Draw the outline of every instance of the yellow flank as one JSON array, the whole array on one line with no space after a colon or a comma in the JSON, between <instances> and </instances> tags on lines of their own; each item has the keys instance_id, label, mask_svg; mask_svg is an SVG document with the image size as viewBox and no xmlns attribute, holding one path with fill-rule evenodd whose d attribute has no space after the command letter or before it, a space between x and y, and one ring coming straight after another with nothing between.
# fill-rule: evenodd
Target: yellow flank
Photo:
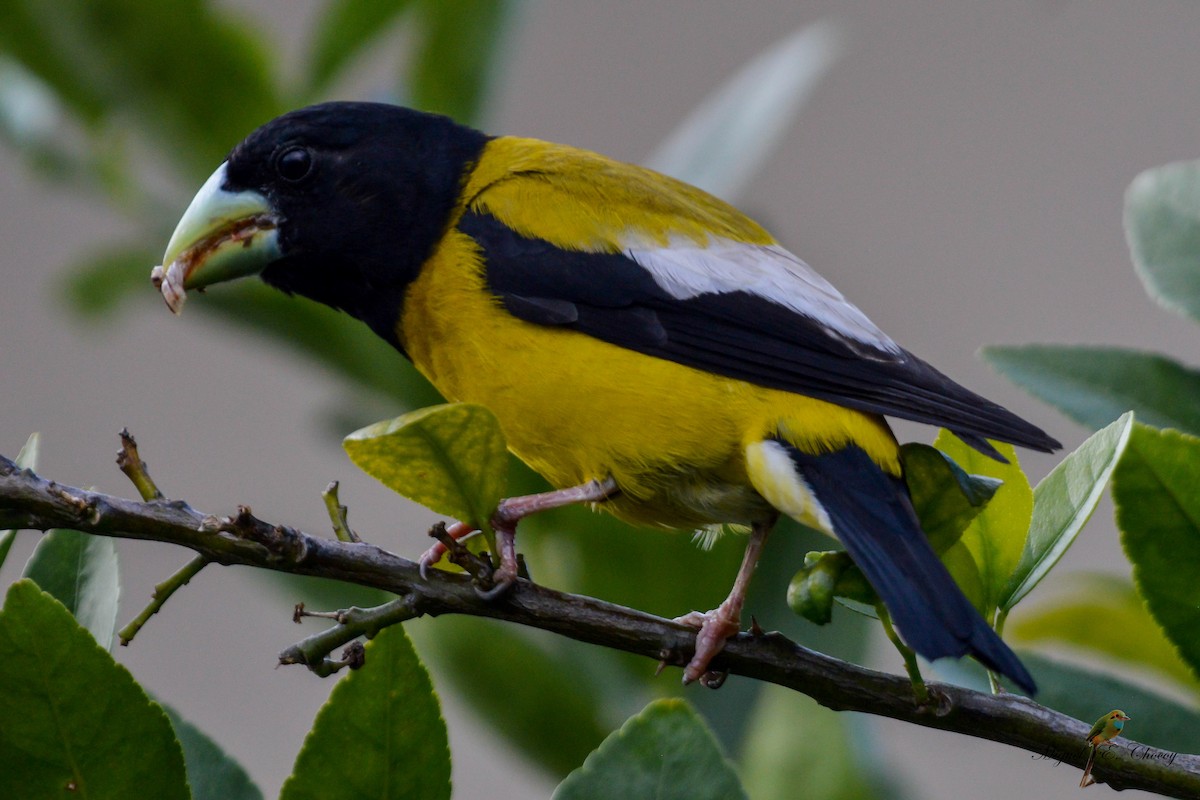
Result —
<instances>
[{"instance_id":1,"label":"yellow flank","mask_svg":"<svg viewBox=\"0 0 1200 800\"><path fill-rule=\"evenodd\" d=\"M485 211L524 236L540 238L564 249L591 252L618 252L633 244L666 246L672 235L704 246L712 235L752 244L774 244L774 240L766 230L732 206L695 187L653 171L613 160L589 151L532 139L504 137L490 141L462 193L472 210Z\"/></svg>"},{"instance_id":2,"label":"yellow flank","mask_svg":"<svg viewBox=\"0 0 1200 800\"><path fill-rule=\"evenodd\" d=\"M890 474L899 474L898 445L882 418L799 395L765 388L644 355L573 331L531 324L511 316L486 288L480 249L473 240L451 228L408 290L398 329L399 340L418 369L450 400L484 404L496 415L513 452L558 488L613 476L622 494L600 506L629 521L676 528L767 520L777 513L754 488L747 471L748 449L776 435L809 452L831 451L853 442ZM527 140L499 139L490 145L463 193L474 207L487 210L523 234L575 249L619 249L620 237L643 235L664 243L681 235L701 242L709 232L754 243L771 242L765 231L731 207L692 187L584 151ZM770 483L761 463L756 465L756 484Z\"/></svg>"}]
</instances>

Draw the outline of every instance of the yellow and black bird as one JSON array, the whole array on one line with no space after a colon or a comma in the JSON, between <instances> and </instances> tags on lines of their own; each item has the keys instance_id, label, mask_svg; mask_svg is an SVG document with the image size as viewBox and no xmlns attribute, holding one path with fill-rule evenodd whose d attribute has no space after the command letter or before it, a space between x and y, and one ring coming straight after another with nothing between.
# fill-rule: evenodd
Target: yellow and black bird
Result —
<instances>
[{"instance_id":1,"label":"yellow and black bird","mask_svg":"<svg viewBox=\"0 0 1200 800\"><path fill-rule=\"evenodd\" d=\"M988 438L1050 452L1060 445L1038 428L958 385L895 343L825 280L743 213L703 191L655 172L571 147L512 136L492 137L439 116L383 104L338 102L304 108L268 122L235 147L194 198L171 239L155 280L174 311L188 290L251 274L290 294L299 294L354 315L406 356L448 400L480 403L494 412L513 452L557 488L553 493L505 501L496 521L501 561L497 574L501 592L516 581L515 526L521 517L540 509L583 501L631 522L682 529L735 524L751 528L746 554L730 596L717 610L684 618L701 629L684 681L696 680L738 627L745 590L768 534L781 513L838 538L879 594L908 644L927 659L970 655L1032 693L1033 679L962 594L920 530L903 481L898 445L883 415L944 426L984 453L998 457Z\"/></svg>"}]
</instances>

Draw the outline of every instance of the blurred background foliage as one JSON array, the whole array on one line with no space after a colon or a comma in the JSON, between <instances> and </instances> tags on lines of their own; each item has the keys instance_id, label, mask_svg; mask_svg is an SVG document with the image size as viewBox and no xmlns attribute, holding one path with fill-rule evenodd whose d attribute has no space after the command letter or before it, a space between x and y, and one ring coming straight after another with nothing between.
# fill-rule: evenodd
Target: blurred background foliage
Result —
<instances>
[{"instance_id":1,"label":"blurred background foliage","mask_svg":"<svg viewBox=\"0 0 1200 800\"><path fill-rule=\"evenodd\" d=\"M408 104L486 128L489 92L504 79L505 49L528 7L511 0L331 0L321 5L303 53L278 52L262 21L202 0L0 0L0 136L45 180L92 196L124 215L130 231L62 269L59 279L73 315L95 324L114 321L124 303L157 304L147 277L188 198L236 142L253 128L289 108L339 96L366 71L378 76L380 53L393 60L392 77L352 96ZM674 670L655 680L650 663L537 632L473 619L453 618L407 625L442 691L451 689L525 757L556 777L576 768L601 739L653 698L680 694ZM805 697L733 679L720 692L687 691L740 768L753 798L791 798L802 775L812 798L896 798L905 793L876 763L871 721L821 708ZM636 531L603 516L566 508L523 522L520 545L536 581L669 616L718 604L736 569L743 542L727 535L707 553L678 537ZM735 202L840 50L840 32L820 23L772 44L702 103L646 162ZM435 391L394 351L353 320L306 301L290 299L253 282L223 288L189 307L340 376L343 399L324 420L331 442L366 423L440 401ZM810 533L793 526L773 539L748 600L761 625L843 659L863 661L867 621L840 609L833 626L818 627L789 612L782 599L806 552L825 545ZM1146 609L1128 584L1080 581L1074 605L1013 622L1009 629L1029 642L1061 641L1088 619L1087 597L1107 597L1106 636L1074 637L1094 655L1130 654L1128 634L1146 631ZM1049 704L1088 719L1114 694L1135 691L1124 684L1102 686L1074 668L1041 660L1031 664ZM1194 691L1196 680L1154 627L1134 659ZM381 599L334 584L309 581L287 584L288 597L302 595L311 607L336 607ZM510 486L515 493L543 489L540 479L512 460ZM982 673L965 664L940 673L982 686ZM1157 715L1200 731L1178 705L1167 705ZM1100 428L1127 407L1116 400L1111 410L1086 421ZM1021 360L1021 354L994 352L993 362ZM797 720L821 736L796 736Z\"/></svg>"}]
</instances>

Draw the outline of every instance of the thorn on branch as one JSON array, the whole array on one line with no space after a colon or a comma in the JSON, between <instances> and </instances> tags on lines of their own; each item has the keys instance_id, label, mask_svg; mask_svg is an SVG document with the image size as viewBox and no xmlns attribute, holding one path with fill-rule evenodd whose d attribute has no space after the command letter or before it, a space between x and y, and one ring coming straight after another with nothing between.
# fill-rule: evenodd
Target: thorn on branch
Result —
<instances>
[{"instance_id":1,"label":"thorn on branch","mask_svg":"<svg viewBox=\"0 0 1200 800\"><path fill-rule=\"evenodd\" d=\"M659 650L658 655L659 660L655 672L656 677L660 675L667 666L681 667L687 666L692 654L678 647L668 646Z\"/></svg>"},{"instance_id":2,"label":"thorn on branch","mask_svg":"<svg viewBox=\"0 0 1200 800\"><path fill-rule=\"evenodd\" d=\"M954 703L953 698L935 686L928 686L927 688L929 697L926 703L919 705L918 710L924 713L930 713L936 717L944 717L951 713L954 709Z\"/></svg>"},{"instance_id":3,"label":"thorn on branch","mask_svg":"<svg viewBox=\"0 0 1200 800\"><path fill-rule=\"evenodd\" d=\"M140 457L136 441L127 428L123 428L120 432L122 447L117 456L116 461L117 465L133 484L144 501L162 500L164 496L150 476L146 464Z\"/></svg>"},{"instance_id":4,"label":"thorn on branch","mask_svg":"<svg viewBox=\"0 0 1200 800\"><path fill-rule=\"evenodd\" d=\"M343 650L340 662L340 667L347 667L352 670L357 670L366 664L365 652L365 647L361 641L354 641Z\"/></svg>"}]
</instances>

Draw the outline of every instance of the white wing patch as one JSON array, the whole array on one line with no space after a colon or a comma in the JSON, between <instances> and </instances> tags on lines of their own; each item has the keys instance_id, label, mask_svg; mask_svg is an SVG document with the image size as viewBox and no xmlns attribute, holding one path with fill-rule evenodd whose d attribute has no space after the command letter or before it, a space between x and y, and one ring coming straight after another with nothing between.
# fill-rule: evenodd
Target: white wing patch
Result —
<instances>
[{"instance_id":1,"label":"white wing patch","mask_svg":"<svg viewBox=\"0 0 1200 800\"><path fill-rule=\"evenodd\" d=\"M677 300L687 300L706 294L722 294L740 291L755 295L819 323L843 338L891 354L901 354L899 346L827 281L800 259L779 245L753 245L711 236L706 247L689 240L674 240L666 247L633 245L625 250L625 254L649 272L659 286Z\"/></svg>"}]
</instances>

